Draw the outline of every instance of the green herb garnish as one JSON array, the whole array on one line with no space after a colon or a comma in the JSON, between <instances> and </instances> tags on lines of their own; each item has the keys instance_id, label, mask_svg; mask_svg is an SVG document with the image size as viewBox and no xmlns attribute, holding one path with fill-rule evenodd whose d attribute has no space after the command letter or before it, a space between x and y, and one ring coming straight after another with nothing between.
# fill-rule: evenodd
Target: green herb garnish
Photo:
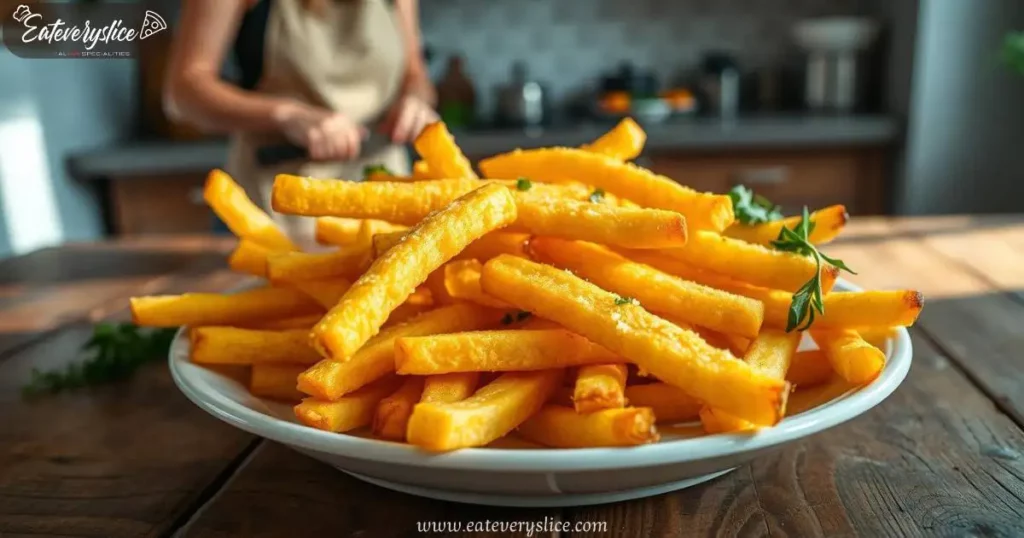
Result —
<instances>
[{"instance_id":1,"label":"green herb garnish","mask_svg":"<svg viewBox=\"0 0 1024 538\"><path fill-rule=\"evenodd\" d=\"M71 364L62 369L47 371L32 370L31 379L23 389L24 395L31 396L46 393L55 393L72 389L103 384L128 378L142 365L151 360L165 358L177 329L141 329L131 324L100 324L95 327L93 335L81 349L92 354L84 360Z\"/></svg>"},{"instance_id":2,"label":"green herb garnish","mask_svg":"<svg viewBox=\"0 0 1024 538\"><path fill-rule=\"evenodd\" d=\"M521 177L517 179L516 184L516 189L520 191L527 191L531 189L533 183L529 179Z\"/></svg>"},{"instance_id":3,"label":"green herb garnish","mask_svg":"<svg viewBox=\"0 0 1024 538\"><path fill-rule=\"evenodd\" d=\"M593 191L589 196L589 201L593 203L601 203L604 201L605 191L599 188Z\"/></svg>"},{"instance_id":4,"label":"green herb garnish","mask_svg":"<svg viewBox=\"0 0 1024 538\"><path fill-rule=\"evenodd\" d=\"M786 331L798 330L802 331L808 329L813 323L817 314L824 314L823 295L821 280L822 260L850 273L857 274L843 262L822 253L808 240L816 225L810 218L806 205L803 209L801 221L792 229L782 227L779 236L772 244L775 249L814 258L816 265L815 275L793 294L788 314Z\"/></svg>"},{"instance_id":5,"label":"green herb garnish","mask_svg":"<svg viewBox=\"0 0 1024 538\"><path fill-rule=\"evenodd\" d=\"M636 306L640 305L639 301L635 298L623 296L616 296L615 303L616 306L619 306L627 304L631 304Z\"/></svg>"},{"instance_id":6,"label":"green herb garnish","mask_svg":"<svg viewBox=\"0 0 1024 538\"><path fill-rule=\"evenodd\" d=\"M385 165L381 164L375 164L373 165L368 165L363 168L363 179L365 180L376 174L381 174L391 176L395 176Z\"/></svg>"},{"instance_id":7,"label":"green herb garnish","mask_svg":"<svg viewBox=\"0 0 1024 538\"><path fill-rule=\"evenodd\" d=\"M742 185L736 185L729 192L736 220L745 225L753 225L783 219L781 208L760 195L755 194L752 190Z\"/></svg>"}]
</instances>

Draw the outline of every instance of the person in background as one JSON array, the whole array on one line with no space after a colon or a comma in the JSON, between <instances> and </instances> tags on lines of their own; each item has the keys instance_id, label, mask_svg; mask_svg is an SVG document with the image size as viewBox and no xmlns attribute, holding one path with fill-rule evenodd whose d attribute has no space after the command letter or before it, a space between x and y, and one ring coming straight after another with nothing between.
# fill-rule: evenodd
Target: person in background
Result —
<instances>
[{"instance_id":1,"label":"person in background","mask_svg":"<svg viewBox=\"0 0 1024 538\"><path fill-rule=\"evenodd\" d=\"M184 0L164 90L164 104L169 116L214 132L231 133L230 153L225 168L245 188L252 199L269 211L272 182L277 173L329 178L361 179L363 166L381 163L397 174L407 174L409 166L405 144L410 143L427 124L437 120L434 89L429 80L421 51L417 0ZM262 166L255 157L258 148L289 143L307 148L307 159ZM313 236L313 219L272 214L295 241L308 244ZM241 75L238 86L222 79L220 73L228 48L233 49Z\"/></svg>"}]
</instances>

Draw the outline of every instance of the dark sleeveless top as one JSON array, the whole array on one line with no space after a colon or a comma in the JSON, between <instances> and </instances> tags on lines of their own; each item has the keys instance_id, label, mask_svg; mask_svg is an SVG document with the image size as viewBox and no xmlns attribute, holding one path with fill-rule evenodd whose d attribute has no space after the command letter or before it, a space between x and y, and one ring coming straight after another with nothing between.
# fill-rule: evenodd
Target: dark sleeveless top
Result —
<instances>
[{"instance_id":1,"label":"dark sleeveless top","mask_svg":"<svg viewBox=\"0 0 1024 538\"><path fill-rule=\"evenodd\" d=\"M239 84L243 89L254 90L262 75L263 70L265 39L271 4L271 0L259 0L254 6L247 10L242 20L234 43L233 50L237 66L239 70Z\"/></svg>"}]
</instances>

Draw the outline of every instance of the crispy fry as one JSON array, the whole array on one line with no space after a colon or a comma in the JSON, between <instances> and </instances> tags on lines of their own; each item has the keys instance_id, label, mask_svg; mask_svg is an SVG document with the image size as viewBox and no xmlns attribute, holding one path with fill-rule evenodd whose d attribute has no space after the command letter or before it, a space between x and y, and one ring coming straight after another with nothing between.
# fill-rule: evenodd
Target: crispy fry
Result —
<instances>
[{"instance_id":1,"label":"crispy fry","mask_svg":"<svg viewBox=\"0 0 1024 538\"><path fill-rule=\"evenodd\" d=\"M808 350L797 352L794 356L786 376L787 380L798 389L816 385L826 382L833 376L833 368L822 350Z\"/></svg>"},{"instance_id":2,"label":"crispy fry","mask_svg":"<svg viewBox=\"0 0 1024 538\"><path fill-rule=\"evenodd\" d=\"M267 274L270 280L275 282L282 281L290 282L338 278L347 279L355 278L364 271L369 260L369 254L367 249L352 245L340 247L335 251L324 253L287 252L269 254L267 264Z\"/></svg>"},{"instance_id":3,"label":"crispy fry","mask_svg":"<svg viewBox=\"0 0 1024 538\"><path fill-rule=\"evenodd\" d=\"M239 328L243 328L255 330L278 331L294 329L311 329L322 316L322 314L314 314L301 316L289 317L246 324Z\"/></svg>"},{"instance_id":4,"label":"crispy fry","mask_svg":"<svg viewBox=\"0 0 1024 538\"><path fill-rule=\"evenodd\" d=\"M231 269L237 272L263 277L267 277L267 260L270 250L257 242L247 239L241 239L235 249L230 255L228 259L228 264Z\"/></svg>"},{"instance_id":5,"label":"crispy fry","mask_svg":"<svg viewBox=\"0 0 1024 538\"><path fill-rule=\"evenodd\" d=\"M410 232L405 241L389 250L370 267L353 285L338 303L313 330L311 335L314 345L323 356L346 361L371 337L376 333L392 311L409 297L415 287L423 283L430 274L476 239L488 232L514 221L516 213L515 203L507 189L494 185L486 185L452 203L449 207L425 220Z\"/></svg>"},{"instance_id":6,"label":"crispy fry","mask_svg":"<svg viewBox=\"0 0 1024 538\"><path fill-rule=\"evenodd\" d=\"M307 398L293 408L296 416L303 424L318 429L340 433L369 425L373 419L377 406L381 400L396 390L403 380L395 375L379 380L352 393L333 401L325 401L312 398Z\"/></svg>"},{"instance_id":7,"label":"crispy fry","mask_svg":"<svg viewBox=\"0 0 1024 538\"><path fill-rule=\"evenodd\" d=\"M435 122L424 128L414 142L414 147L426 162L431 173L436 173L448 178L465 178L478 179L469 161L456 144L454 139L443 122Z\"/></svg>"},{"instance_id":8,"label":"crispy fry","mask_svg":"<svg viewBox=\"0 0 1024 538\"><path fill-rule=\"evenodd\" d=\"M697 418L702 405L699 401L693 398L677 387L664 383L651 383L647 384L626 386L625 397L631 406L652 408L658 423L689 421Z\"/></svg>"},{"instance_id":9,"label":"crispy fry","mask_svg":"<svg viewBox=\"0 0 1024 538\"><path fill-rule=\"evenodd\" d=\"M646 265L636 263L597 245L549 238L533 238L529 248L534 258L572 271L577 275L607 290L636 299L648 310L664 314L673 320L678 320L709 328L719 332L735 334L746 337L757 336L763 320L763 305L756 300L705 286L669 275Z\"/></svg>"},{"instance_id":10,"label":"crispy fry","mask_svg":"<svg viewBox=\"0 0 1024 538\"><path fill-rule=\"evenodd\" d=\"M457 304L425 313L405 323L386 329L370 340L348 361L342 362L325 359L312 366L298 377L298 388L305 393L323 400L333 400L387 375L395 370L394 352L396 339L407 336L415 336L484 329L498 325L505 312L468 304Z\"/></svg>"},{"instance_id":11,"label":"crispy fry","mask_svg":"<svg viewBox=\"0 0 1024 538\"><path fill-rule=\"evenodd\" d=\"M801 287L817 273L817 266L812 258L788 252L779 251L704 231L698 231L690 235L686 247L661 251L664 255L684 262L699 269L709 271L754 285L793 292ZM838 274L838 268L822 262L822 286L830 291Z\"/></svg>"},{"instance_id":12,"label":"crispy fry","mask_svg":"<svg viewBox=\"0 0 1024 538\"><path fill-rule=\"evenodd\" d=\"M372 431L377 437L398 441L404 441L406 436L406 430L409 418L412 414L413 406L420 400L424 385L423 377L406 377L399 389L379 402L372 423Z\"/></svg>"},{"instance_id":13,"label":"crispy fry","mask_svg":"<svg viewBox=\"0 0 1024 538\"><path fill-rule=\"evenodd\" d=\"M456 372L479 371L528 371L580 365L622 362L620 358L580 336L562 329L542 330L509 330L479 331L418 337L400 337L395 344L395 367L399 374L429 375Z\"/></svg>"},{"instance_id":14,"label":"crispy fry","mask_svg":"<svg viewBox=\"0 0 1024 538\"><path fill-rule=\"evenodd\" d=\"M423 393L420 402L449 403L463 400L471 396L477 388L480 378L480 372L458 372L445 374L433 375L425 377Z\"/></svg>"},{"instance_id":15,"label":"crispy fry","mask_svg":"<svg viewBox=\"0 0 1024 538\"><path fill-rule=\"evenodd\" d=\"M412 167L412 179L416 181L439 179L443 178L439 175L435 174L431 171L427 162L423 160L416 160Z\"/></svg>"},{"instance_id":16,"label":"crispy fry","mask_svg":"<svg viewBox=\"0 0 1024 538\"><path fill-rule=\"evenodd\" d=\"M414 225L434 211L442 208L455 199L479 187L481 183L477 180L468 179L438 180L405 183L397 182L353 182L337 180L308 178L281 174L276 176L273 188L272 203L274 209L281 213L320 217L331 216L381 220L397 224Z\"/></svg>"},{"instance_id":17,"label":"crispy fry","mask_svg":"<svg viewBox=\"0 0 1024 538\"><path fill-rule=\"evenodd\" d=\"M458 255L453 259L476 259L482 262L502 254L509 254L526 257L526 246L530 236L527 234L499 231L488 233L470 244ZM373 242L374 257L378 257L384 252L400 242L407 232L392 232L373 235Z\"/></svg>"},{"instance_id":18,"label":"crispy fry","mask_svg":"<svg viewBox=\"0 0 1024 538\"><path fill-rule=\"evenodd\" d=\"M308 331L301 329L282 331L264 331L226 327L197 327L190 330L191 350L191 360L196 363L209 364L288 363L302 365L312 365L320 358L308 343Z\"/></svg>"},{"instance_id":19,"label":"crispy fry","mask_svg":"<svg viewBox=\"0 0 1024 538\"><path fill-rule=\"evenodd\" d=\"M379 220L371 219L364 219L361 222L357 235L356 243L367 250L372 250L374 243L374 236L378 234L384 234L408 231L408 227Z\"/></svg>"},{"instance_id":20,"label":"crispy fry","mask_svg":"<svg viewBox=\"0 0 1024 538\"><path fill-rule=\"evenodd\" d=\"M655 413L649 408L636 407L599 410L593 413L581 414L568 407L553 405L547 405L517 428L518 434L530 441L553 447L571 448L634 446L655 442L660 438L655 425Z\"/></svg>"},{"instance_id":21,"label":"crispy fry","mask_svg":"<svg viewBox=\"0 0 1024 538\"><path fill-rule=\"evenodd\" d=\"M810 410L825 404L845 394L857 386L847 381L837 374L825 383L801 390L797 390L791 395L786 416L793 416Z\"/></svg>"},{"instance_id":22,"label":"crispy fry","mask_svg":"<svg viewBox=\"0 0 1024 538\"><path fill-rule=\"evenodd\" d=\"M176 295L132 297L130 301L133 323L140 326L172 327L188 325L193 327L215 325L234 326L291 317L315 314L324 311L316 302L296 290L281 288L260 288L233 294L191 293Z\"/></svg>"},{"instance_id":23,"label":"crispy fry","mask_svg":"<svg viewBox=\"0 0 1024 538\"><path fill-rule=\"evenodd\" d=\"M493 298L484 293L480 286L480 275L482 268L482 264L473 258L469 260L458 260L450 262L444 266L444 278L445 288L450 296L458 299L465 300L478 304L499 308L511 308L508 304Z\"/></svg>"},{"instance_id":24,"label":"crispy fry","mask_svg":"<svg viewBox=\"0 0 1024 538\"><path fill-rule=\"evenodd\" d=\"M734 223L723 233L730 237L751 243L770 246L772 242L778 239L782 227L793 229L802 221L802 216L795 216L780 220L749 226L738 223ZM818 245L828 243L837 237L849 219L845 206L841 205L835 205L810 213L810 219L814 224L814 228L809 236L810 242Z\"/></svg>"},{"instance_id":25,"label":"crispy fry","mask_svg":"<svg viewBox=\"0 0 1024 538\"><path fill-rule=\"evenodd\" d=\"M622 120L612 129L590 144L583 145L581 149L595 153L603 154L618 160L625 161L634 159L642 153L646 138L646 132L631 118L627 117Z\"/></svg>"},{"instance_id":26,"label":"crispy fry","mask_svg":"<svg viewBox=\"0 0 1024 538\"><path fill-rule=\"evenodd\" d=\"M429 290L434 304L439 305L448 305L458 302L447 291L445 281L444 266L431 272L423 285L425 289Z\"/></svg>"},{"instance_id":27,"label":"crispy fry","mask_svg":"<svg viewBox=\"0 0 1024 538\"><path fill-rule=\"evenodd\" d=\"M577 375L573 397L574 406L577 413L590 413L604 409L621 408L625 406L624 390L627 376L627 369L625 364L601 364L599 365L589 365L580 367Z\"/></svg>"},{"instance_id":28,"label":"crispy fry","mask_svg":"<svg viewBox=\"0 0 1024 538\"><path fill-rule=\"evenodd\" d=\"M888 340L895 337L897 328L895 327L865 327L857 329L858 334L868 343L882 350L886 349Z\"/></svg>"},{"instance_id":29,"label":"crispy fry","mask_svg":"<svg viewBox=\"0 0 1024 538\"><path fill-rule=\"evenodd\" d=\"M885 355L882 351L868 343L854 330L825 330L812 327L811 333L814 340L825 354L831 364L834 371L849 382L856 384L863 384L873 381L881 372L885 363Z\"/></svg>"},{"instance_id":30,"label":"crispy fry","mask_svg":"<svg viewBox=\"0 0 1024 538\"><path fill-rule=\"evenodd\" d=\"M781 417L788 386L785 382L762 374L723 351L710 346L694 333L655 316L645 310L564 271L510 256L501 256L485 263L482 279L483 290L489 294L558 323L638 365L660 379L683 389L696 398L758 424L775 424Z\"/></svg>"},{"instance_id":31,"label":"crispy fry","mask_svg":"<svg viewBox=\"0 0 1024 538\"><path fill-rule=\"evenodd\" d=\"M507 373L480 389L470 398L454 403L420 403L416 405L408 425L408 442L429 450L444 451L484 445L510 432L538 410L561 382L563 371L556 369L533 372L521 372Z\"/></svg>"},{"instance_id":32,"label":"crispy fry","mask_svg":"<svg viewBox=\"0 0 1024 538\"><path fill-rule=\"evenodd\" d=\"M252 394L257 396L280 400L297 402L305 396L296 389L296 379L305 367L295 364L257 363L252 365L249 389Z\"/></svg>"},{"instance_id":33,"label":"crispy fry","mask_svg":"<svg viewBox=\"0 0 1024 538\"><path fill-rule=\"evenodd\" d=\"M801 337L799 332L787 333L779 330L765 329L754 339L743 359L748 364L757 371L776 379L785 379ZM737 417L728 412L710 407L701 410L700 415L706 433L719 433L755 430L758 426L748 421Z\"/></svg>"},{"instance_id":34,"label":"crispy fry","mask_svg":"<svg viewBox=\"0 0 1024 538\"><path fill-rule=\"evenodd\" d=\"M407 300L392 311L387 320L382 326L382 329L397 325L409 320L432 309L432 305L420 304Z\"/></svg>"},{"instance_id":35,"label":"crispy fry","mask_svg":"<svg viewBox=\"0 0 1024 538\"><path fill-rule=\"evenodd\" d=\"M328 279L306 280L298 280L289 283L290 286L304 293L314 300L327 310L336 305L345 292L351 287L351 282L342 278L330 278Z\"/></svg>"},{"instance_id":36,"label":"crispy fry","mask_svg":"<svg viewBox=\"0 0 1024 538\"><path fill-rule=\"evenodd\" d=\"M599 188L637 203L644 207L671 210L685 215L689 229L722 231L734 221L731 201L728 196L701 193L682 186L672 180L631 164L624 163L612 157L572 148L548 148L531 150L517 150L480 161L480 169L487 178L505 178L525 176L535 181L548 182L557 182L569 179L581 179Z\"/></svg>"},{"instance_id":37,"label":"crispy fry","mask_svg":"<svg viewBox=\"0 0 1024 538\"><path fill-rule=\"evenodd\" d=\"M235 235L243 239L249 239L272 250L297 250L295 246L269 216L252 202L241 187L226 173L218 169L213 169L208 176L204 188L204 198L206 202Z\"/></svg>"},{"instance_id":38,"label":"crispy fry","mask_svg":"<svg viewBox=\"0 0 1024 538\"><path fill-rule=\"evenodd\" d=\"M362 221L361 219L337 217L318 217L315 223L315 237L317 242L324 245L331 245L340 246L355 243Z\"/></svg>"},{"instance_id":39,"label":"crispy fry","mask_svg":"<svg viewBox=\"0 0 1024 538\"><path fill-rule=\"evenodd\" d=\"M610 245L641 249L675 248L685 245L687 238L686 220L681 214L671 211L652 209L619 207L565 199L555 199L519 198L516 226L537 235L585 240Z\"/></svg>"}]
</instances>

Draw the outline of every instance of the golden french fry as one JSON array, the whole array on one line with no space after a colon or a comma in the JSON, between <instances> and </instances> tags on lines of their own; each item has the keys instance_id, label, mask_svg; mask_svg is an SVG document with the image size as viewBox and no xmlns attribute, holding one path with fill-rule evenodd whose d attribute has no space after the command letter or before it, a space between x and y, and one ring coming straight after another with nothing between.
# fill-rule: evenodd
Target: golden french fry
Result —
<instances>
[{"instance_id":1,"label":"golden french fry","mask_svg":"<svg viewBox=\"0 0 1024 538\"><path fill-rule=\"evenodd\" d=\"M702 404L679 388L665 383L649 383L640 385L630 385L625 388L625 397L631 406L652 408L658 423L689 421L697 418Z\"/></svg>"},{"instance_id":2,"label":"golden french fry","mask_svg":"<svg viewBox=\"0 0 1024 538\"><path fill-rule=\"evenodd\" d=\"M814 326L811 330L812 337L825 354L831 364L834 371L849 382L855 384L865 384L874 380L881 372L885 364L885 354L879 349L869 344L855 331L847 329L839 330L831 330L819 329Z\"/></svg>"},{"instance_id":3,"label":"golden french fry","mask_svg":"<svg viewBox=\"0 0 1024 538\"><path fill-rule=\"evenodd\" d=\"M470 179L447 179L404 183L400 182L353 182L340 180L308 178L283 174L276 176L273 188L272 201L273 208L280 213L320 217L331 216L366 219L375 219L403 225L415 225L433 211L441 209L457 198L481 186L481 181Z\"/></svg>"},{"instance_id":4,"label":"golden french fry","mask_svg":"<svg viewBox=\"0 0 1024 538\"><path fill-rule=\"evenodd\" d=\"M577 376L573 396L574 407L577 413L590 413L604 409L621 408L625 406L624 390L627 376L627 368L625 364L601 364L580 366Z\"/></svg>"},{"instance_id":5,"label":"golden french fry","mask_svg":"<svg viewBox=\"0 0 1024 538\"><path fill-rule=\"evenodd\" d=\"M419 304L408 300L395 308L388 317L386 322L382 325L382 329L391 327L403 323L433 309L432 305Z\"/></svg>"},{"instance_id":6,"label":"golden french fry","mask_svg":"<svg viewBox=\"0 0 1024 538\"><path fill-rule=\"evenodd\" d=\"M455 372L480 371L529 371L581 365L623 362L620 358L580 336L562 329L543 330L508 330L478 331L428 336L399 338L395 343L395 369L400 374L430 375Z\"/></svg>"},{"instance_id":7,"label":"golden french fry","mask_svg":"<svg viewBox=\"0 0 1024 538\"><path fill-rule=\"evenodd\" d=\"M445 283L444 266L435 270L428 275L423 287L429 291L435 305L448 305L459 302L449 294L448 294Z\"/></svg>"},{"instance_id":8,"label":"golden french fry","mask_svg":"<svg viewBox=\"0 0 1024 538\"><path fill-rule=\"evenodd\" d=\"M424 378L424 386L420 402L447 403L461 401L471 396L475 391L479 383L480 377L480 372L457 372L445 374L433 375Z\"/></svg>"},{"instance_id":9,"label":"golden french fry","mask_svg":"<svg viewBox=\"0 0 1024 538\"><path fill-rule=\"evenodd\" d=\"M257 363L252 365L249 391L256 396L288 401L299 401L305 396L296 389L296 378L304 369L303 365L291 364Z\"/></svg>"},{"instance_id":10,"label":"golden french fry","mask_svg":"<svg viewBox=\"0 0 1024 538\"><path fill-rule=\"evenodd\" d=\"M362 221L361 219L337 217L318 217L315 222L315 238L318 243L325 245L331 245L340 246L355 243Z\"/></svg>"},{"instance_id":11,"label":"golden french fry","mask_svg":"<svg viewBox=\"0 0 1024 538\"><path fill-rule=\"evenodd\" d=\"M465 178L478 179L469 161L456 144L454 139L443 122L435 122L424 128L413 142L416 150L426 162L431 173L435 173L447 178Z\"/></svg>"},{"instance_id":12,"label":"golden french fry","mask_svg":"<svg viewBox=\"0 0 1024 538\"><path fill-rule=\"evenodd\" d=\"M186 325L195 327L212 325L233 326L285 318L315 314L324 311L317 303L299 291L282 288L260 288L233 294L191 293L176 295L132 297L130 301L133 323L140 326L172 327Z\"/></svg>"},{"instance_id":13,"label":"golden french fry","mask_svg":"<svg viewBox=\"0 0 1024 538\"><path fill-rule=\"evenodd\" d=\"M514 221L516 213L515 203L507 188L495 185L486 185L457 200L445 209L426 219L412 230L402 243L390 249L373 263L345 294L341 300L314 328L311 335L314 345L322 355L339 360L347 360L370 338L376 333L392 311L409 297L413 290L425 281L431 272L437 269L472 242L486 233Z\"/></svg>"},{"instance_id":14,"label":"golden french fry","mask_svg":"<svg viewBox=\"0 0 1024 538\"><path fill-rule=\"evenodd\" d=\"M458 402L444 403L425 402L416 405L408 425L408 442L428 450L441 451L484 445L509 433L537 411L561 382L563 371L556 369L531 372L506 373L482 388L469 398Z\"/></svg>"},{"instance_id":15,"label":"golden french fry","mask_svg":"<svg viewBox=\"0 0 1024 538\"><path fill-rule=\"evenodd\" d=\"M730 238L712 232L698 231L689 235L685 247L660 251L664 255L684 262L694 267L755 285L792 292L797 290L818 273L817 266L811 257L780 251ZM838 274L838 267L822 262L822 288L830 291Z\"/></svg>"},{"instance_id":16,"label":"golden french fry","mask_svg":"<svg viewBox=\"0 0 1024 538\"><path fill-rule=\"evenodd\" d=\"M510 254L525 257L527 244L530 236L527 234L500 231L489 233L471 243L458 255L453 259L476 259L482 262L502 254ZM407 232L376 233L373 238L373 244L374 258L378 257L384 252L400 242Z\"/></svg>"},{"instance_id":17,"label":"golden french fry","mask_svg":"<svg viewBox=\"0 0 1024 538\"><path fill-rule=\"evenodd\" d=\"M662 314L671 319L706 327L715 331L749 337L757 336L763 320L764 306L756 300L716 289L675 277L643 264L633 262L598 245L547 238L534 238L528 247L534 258L571 271L575 274L607 290L636 299L648 310Z\"/></svg>"},{"instance_id":18,"label":"golden french fry","mask_svg":"<svg viewBox=\"0 0 1024 538\"><path fill-rule=\"evenodd\" d=\"M416 336L491 328L498 325L504 312L464 303L449 306L421 314L405 323L384 330L367 342L349 361L341 362L328 359L321 360L299 376L298 387L302 392L323 400L334 400L367 384L395 371L395 340L401 337Z\"/></svg>"},{"instance_id":19,"label":"golden french fry","mask_svg":"<svg viewBox=\"0 0 1024 538\"><path fill-rule=\"evenodd\" d=\"M310 365L319 361L319 355L308 345L308 331L301 329L282 331L265 331L227 327L197 327L190 330L191 352L191 362L203 364L243 364L266 363L289 363L301 365Z\"/></svg>"},{"instance_id":20,"label":"golden french fry","mask_svg":"<svg viewBox=\"0 0 1024 538\"><path fill-rule=\"evenodd\" d=\"M583 150L601 154L623 161L635 159L642 152L646 139L646 132L631 118L627 117L622 120L612 129L590 144L586 144L581 147Z\"/></svg>"},{"instance_id":21,"label":"golden french fry","mask_svg":"<svg viewBox=\"0 0 1024 538\"><path fill-rule=\"evenodd\" d=\"M372 219L365 219L361 222L356 241L359 246L368 250L372 250L374 243L374 237L378 234L384 234L408 231L408 227L383 221Z\"/></svg>"},{"instance_id":22,"label":"golden french fry","mask_svg":"<svg viewBox=\"0 0 1024 538\"><path fill-rule=\"evenodd\" d=\"M828 403L854 389L857 385L850 382L835 374L828 382L810 387L802 390L798 389L790 396L787 413L788 416L793 416L810 410Z\"/></svg>"},{"instance_id":23,"label":"golden french fry","mask_svg":"<svg viewBox=\"0 0 1024 538\"><path fill-rule=\"evenodd\" d=\"M508 304L493 298L484 293L480 286L480 275L482 268L482 264L473 258L469 260L457 260L450 262L444 266L444 284L448 294L457 299L466 300L474 303L497 308L511 308Z\"/></svg>"},{"instance_id":24,"label":"golden french fry","mask_svg":"<svg viewBox=\"0 0 1024 538\"><path fill-rule=\"evenodd\" d=\"M230 255L228 259L228 264L231 269L237 272L263 277L267 277L267 258L271 251L266 247L252 240L246 239L241 239L235 249Z\"/></svg>"},{"instance_id":25,"label":"golden french fry","mask_svg":"<svg viewBox=\"0 0 1024 538\"><path fill-rule=\"evenodd\" d=\"M731 199L727 196L701 193L685 187L668 178L655 174L650 171L605 155L572 148L547 148L530 150L517 150L480 161L480 169L487 178L527 177L534 181L547 182L557 182L569 179L581 179L608 192L630 200L644 207L674 211L685 215L689 229L722 231L734 221Z\"/></svg>"},{"instance_id":26,"label":"golden french fry","mask_svg":"<svg viewBox=\"0 0 1024 538\"><path fill-rule=\"evenodd\" d=\"M218 169L213 169L208 176L204 188L204 198L206 202L235 235L243 239L249 239L272 250L296 250L296 247L287 236L268 215L251 201L242 188L226 173Z\"/></svg>"},{"instance_id":27,"label":"golden french fry","mask_svg":"<svg viewBox=\"0 0 1024 538\"><path fill-rule=\"evenodd\" d=\"M779 330L765 329L753 340L743 360L754 369L770 377L777 379L785 379L801 337L799 332L787 333ZM706 433L720 433L756 430L759 426L723 410L707 407L701 410L700 415Z\"/></svg>"},{"instance_id":28,"label":"golden french fry","mask_svg":"<svg viewBox=\"0 0 1024 538\"><path fill-rule=\"evenodd\" d=\"M297 280L289 283L290 286L304 293L314 300L326 309L329 309L336 305L345 292L351 287L351 282L342 278L327 278L329 279L306 280Z\"/></svg>"},{"instance_id":29,"label":"golden french fry","mask_svg":"<svg viewBox=\"0 0 1024 538\"><path fill-rule=\"evenodd\" d=\"M786 376L787 380L798 389L816 385L826 382L832 377L834 372L830 363L822 350L807 350L798 352L794 356Z\"/></svg>"},{"instance_id":30,"label":"golden french fry","mask_svg":"<svg viewBox=\"0 0 1024 538\"><path fill-rule=\"evenodd\" d=\"M656 249L682 247L687 241L686 219L681 214L667 210L622 207L584 202L561 198L542 199L524 197L519 200L516 228L524 229L535 235L585 240L610 245L641 249Z\"/></svg>"},{"instance_id":31,"label":"golden french fry","mask_svg":"<svg viewBox=\"0 0 1024 538\"><path fill-rule=\"evenodd\" d=\"M377 437L398 441L404 441L406 436L406 428L414 406L420 400L424 385L423 377L407 377L399 389L379 402L372 423L371 430Z\"/></svg>"},{"instance_id":32,"label":"golden french fry","mask_svg":"<svg viewBox=\"0 0 1024 538\"><path fill-rule=\"evenodd\" d=\"M710 346L697 335L649 313L640 307L562 270L510 256L500 256L485 263L481 282L485 292L525 310L558 323L638 365L642 370L683 389L696 398L758 424L776 424L781 418L788 386L785 381L762 374L724 351Z\"/></svg>"},{"instance_id":33,"label":"golden french fry","mask_svg":"<svg viewBox=\"0 0 1024 538\"><path fill-rule=\"evenodd\" d=\"M337 278L344 279L354 278L364 271L369 260L369 251L359 246L352 245L339 247L336 251L321 253L289 252L269 254L267 262L267 276L272 281L284 281L289 282L331 279Z\"/></svg>"},{"instance_id":34,"label":"golden french fry","mask_svg":"<svg viewBox=\"0 0 1024 538\"><path fill-rule=\"evenodd\" d=\"M724 234L730 237L751 243L770 246L772 242L778 239L782 227L793 229L802 221L802 216L795 216L784 219L750 226L736 223L725 230ZM811 213L810 218L815 225L809 236L811 244L826 244L837 237L850 217L844 205L834 205Z\"/></svg>"},{"instance_id":35,"label":"golden french fry","mask_svg":"<svg viewBox=\"0 0 1024 538\"><path fill-rule=\"evenodd\" d=\"M655 414L650 408L634 407L598 410L592 413L580 414L569 407L554 405L547 405L517 428L519 435L531 441L548 446L563 448L612 447L640 445L655 442L660 438L655 425Z\"/></svg>"},{"instance_id":36,"label":"golden french fry","mask_svg":"<svg viewBox=\"0 0 1024 538\"><path fill-rule=\"evenodd\" d=\"M888 341L896 336L897 327L865 327L857 329L858 334L868 343L884 351Z\"/></svg>"},{"instance_id":37,"label":"golden french fry","mask_svg":"<svg viewBox=\"0 0 1024 538\"><path fill-rule=\"evenodd\" d=\"M414 162L412 169L412 180L419 181L437 179L443 179L440 175L435 174L431 171L427 162L423 160L418 160Z\"/></svg>"},{"instance_id":38,"label":"golden french fry","mask_svg":"<svg viewBox=\"0 0 1024 538\"><path fill-rule=\"evenodd\" d=\"M402 379L396 376L391 376L375 382L334 401L325 401L312 398L307 398L293 408L296 416L303 424L318 429L340 433L369 425L373 419L377 406L382 399L391 394L401 385Z\"/></svg>"},{"instance_id":39,"label":"golden french fry","mask_svg":"<svg viewBox=\"0 0 1024 538\"><path fill-rule=\"evenodd\" d=\"M257 330L274 331L278 331L296 329L311 329L322 316L322 314L315 314L311 315L307 315L283 318L244 324L241 328Z\"/></svg>"}]
</instances>

